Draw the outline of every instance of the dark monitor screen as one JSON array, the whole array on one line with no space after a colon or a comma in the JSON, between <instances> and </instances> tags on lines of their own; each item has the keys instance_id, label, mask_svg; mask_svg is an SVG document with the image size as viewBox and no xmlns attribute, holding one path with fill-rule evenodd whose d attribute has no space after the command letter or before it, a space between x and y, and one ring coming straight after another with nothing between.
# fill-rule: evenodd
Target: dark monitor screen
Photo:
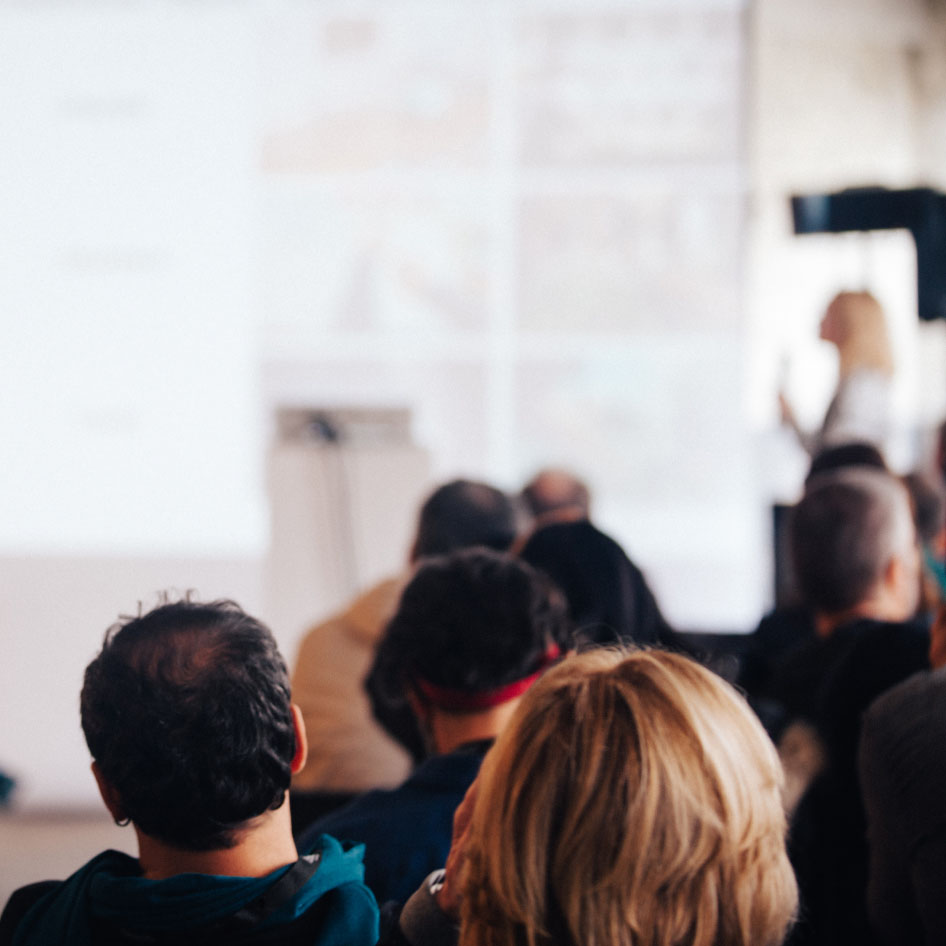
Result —
<instances>
[{"instance_id":1,"label":"dark monitor screen","mask_svg":"<svg viewBox=\"0 0 946 946\"><path fill-rule=\"evenodd\" d=\"M917 301L919 318L929 321L946 317L946 196L930 188L895 190L879 187L851 188L832 194L797 195L791 198L795 234L828 233L898 229L908 229L913 236L917 255Z\"/></svg>"}]
</instances>

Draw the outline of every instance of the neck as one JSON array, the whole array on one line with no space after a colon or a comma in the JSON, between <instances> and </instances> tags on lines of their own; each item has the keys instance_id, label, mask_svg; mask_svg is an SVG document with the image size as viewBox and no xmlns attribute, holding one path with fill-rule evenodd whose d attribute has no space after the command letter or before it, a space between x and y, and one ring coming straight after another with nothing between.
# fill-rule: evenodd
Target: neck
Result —
<instances>
[{"instance_id":1,"label":"neck","mask_svg":"<svg viewBox=\"0 0 946 946\"><path fill-rule=\"evenodd\" d=\"M860 366L849 350L846 351L842 346L839 350L839 377L843 379L846 378Z\"/></svg>"},{"instance_id":2,"label":"neck","mask_svg":"<svg viewBox=\"0 0 946 946\"><path fill-rule=\"evenodd\" d=\"M899 601L895 601L886 595L878 595L862 602L849 609L838 612L818 612L815 617L816 633L823 638L830 636L838 627L858 619L898 622L907 620L911 615L903 613L903 608Z\"/></svg>"},{"instance_id":3,"label":"neck","mask_svg":"<svg viewBox=\"0 0 946 946\"><path fill-rule=\"evenodd\" d=\"M449 713L438 710L432 710L430 720L430 730L435 751L439 754L446 754L455 750L464 744L477 741L495 739L499 734L520 701L520 696L514 699L484 711L469 713Z\"/></svg>"},{"instance_id":4,"label":"neck","mask_svg":"<svg viewBox=\"0 0 946 946\"><path fill-rule=\"evenodd\" d=\"M893 367L886 352L862 345L856 347L851 344L839 346L839 374L841 378L846 378L856 370L868 369L890 376L893 372Z\"/></svg>"},{"instance_id":5,"label":"neck","mask_svg":"<svg viewBox=\"0 0 946 946\"><path fill-rule=\"evenodd\" d=\"M184 850L148 835L135 826L139 848L139 861L143 876L149 879L165 879L182 873L193 873L224 876L261 877L296 861L298 856L291 832L288 800L278 810L265 812L237 831L236 842L232 847L201 851Z\"/></svg>"}]
</instances>

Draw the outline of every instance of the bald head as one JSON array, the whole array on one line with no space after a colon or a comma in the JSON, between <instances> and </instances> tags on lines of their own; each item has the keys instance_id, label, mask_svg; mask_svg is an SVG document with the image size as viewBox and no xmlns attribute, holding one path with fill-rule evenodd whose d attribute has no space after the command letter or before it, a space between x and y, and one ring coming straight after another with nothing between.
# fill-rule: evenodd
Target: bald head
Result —
<instances>
[{"instance_id":1,"label":"bald head","mask_svg":"<svg viewBox=\"0 0 946 946\"><path fill-rule=\"evenodd\" d=\"M522 498L529 512L536 518L553 513L567 512L581 518L588 518L590 506L590 493L586 484L569 472L559 469L546 469L538 473L522 490Z\"/></svg>"}]
</instances>

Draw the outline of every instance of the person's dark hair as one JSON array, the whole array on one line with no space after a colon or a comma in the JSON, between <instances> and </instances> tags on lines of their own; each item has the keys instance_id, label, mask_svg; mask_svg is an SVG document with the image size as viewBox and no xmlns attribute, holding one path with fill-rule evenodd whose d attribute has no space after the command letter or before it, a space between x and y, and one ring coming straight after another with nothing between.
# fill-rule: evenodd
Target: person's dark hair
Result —
<instances>
[{"instance_id":1,"label":"person's dark hair","mask_svg":"<svg viewBox=\"0 0 946 946\"><path fill-rule=\"evenodd\" d=\"M425 501L420 512L417 532L412 553L413 559L448 554L456 550L478 546L503 551L509 548L516 535L515 505L509 496L488 484L464 480L454 480L436 489Z\"/></svg>"},{"instance_id":2,"label":"person's dark hair","mask_svg":"<svg viewBox=\"0 0 946 946\"><path fill-rule=\"evenodd\" d=\"M526 541L520 552L522 559L549 576L566 596L570 616L578 632L585 640L597 644L625 642L654 643L668 636L669 628L642 573L630 560L618 543L586 521L550 523L537 529Z\"/></svg>"},{"instance_id":3,"label":"person's dark hair","mask_svg":"<svg viewBox=\"0 0 946 946\"><path fill-rule=\"evenodd\" d=\"M883 454L875 445L865 442L850 442L824 448L816 454L811 463L805 482L806 486L815 477L833 470L851 467L866 467L884 471L888 470Z\"/></svg>"},{"instance_id":4,"label":"person's dark hair","mask_svg":"<svg viewBox=\"0 0 946 946\"><path fill-rule=\"evenodd\" d=\"M843 612L865 600L893 557L906 554L908 548L916 539L906 490L893 475L876 470L849 468L823 474L811 481L803 498L791 511L789 522L790 545L796 578L805 604L828 614Z\"/></svg>"},{"instance_id":5,"label":"person's dark hair","mask_svg":"<svg viewBox=\"0 0 946 946\"><path fill-rule=\"evenodd\" d=\"M424 560L405 589L378 651L379 663L387 662L394 690L404 692L422 680L439 687L470 694L490 691L533 674L548 658L550 644L564 650L568 646L570 627L562 598L548 580L526 564L493 551L476 549Z\"/></svg>"},{"instance_id":6,"label":"person's dark hair","mask_svg":"<svg viewBox=\"0 0 946 946\"><path fill-rule=\"evenodd\" d=\"M118 794L123 811L145 834L185 850L213 850L234 845L235 831L247 821L282 804L290 782L290 769L296 748L287 669L269 629L228 600L205 603L179 601L157 607L149 613L108 629L101 652L86 669L81 698L82 725L88 747L104 778Z\"/></svg>"}]
</instances>

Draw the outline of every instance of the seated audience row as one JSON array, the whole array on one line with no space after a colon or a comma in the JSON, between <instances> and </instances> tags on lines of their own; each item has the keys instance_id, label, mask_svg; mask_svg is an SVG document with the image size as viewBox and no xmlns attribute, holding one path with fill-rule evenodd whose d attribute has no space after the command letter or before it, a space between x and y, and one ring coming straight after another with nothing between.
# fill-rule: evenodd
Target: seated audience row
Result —
<instances>
[{"instance_id":1,"label":"seated audience row","mask_svg":"<svg viewBox=\"0 0 946 946\"><path fill-rule=\"evenodd\" d=\"M547 580L525 563L482 549L423 560L405 590L378 650L379 677L392 689L395 703L406 696L430 754L400 787L368 792L344 807L317 820L299 838L304 849L323 833L365 844L366 881L380 902L406 899L431 871L444 865L450 843L453 814L479 770L482 760L532 682L570 646L571 631L562 599Z\"/></svg>"},{"instance_id":2,"label":"seated audience row","mask_svg":"<svg viewBox=\"0 0 946 946\"><path fill-rule=\"evenodd\" d=\"M293 694L301 709L310 738L320 746L320 755L293 779L294 827L296 831L366 789L397 787L426 752L408 705L388 707L387 730L376 721L362 684L371 666L378 642L395 609L408 574L390 578L359 595L346 610L311 629L302 641L292 677ZM435 490L421 507L408 565L427 557L475 546L505 551L516 536L516 508L512 500L499 490L485 484L456 479Z\"/></svg>"},{"instance_id":3,"label":"seated audience row","mask_svg":"<svg viewBox=\"0 0 946 946\"><path fill-rule=\"evenodd\" d=\"M296 832L368 789L390 789L400 784L429 751L400 681L402 675L391 660L375 660L375 652L409 577L409 573L389 579L363 593L342 612L310 630L302 641L292 678L293 693L301 707L310 738L322 748L322 754L293 779L293 824ZM590 501L587 487L566 472L557 470L540 473L523 492L530 529L519 542L518 557L546 573L562 592L578 640L593 643L661 643L685 650L665 619L643 575L615 541L586 521ZM422 505L408 565L414 569L426 558L475 546L504 551L514 547L520 515L515 500L488 484L455 479L435 490Z\"/></svg>"},{"instance_id":4,"label":"seated audience row","mask_svg":"<svg viewBox=\"0 0 946 946\"><path fill-rule=\"evenodd\" d=\"M921 599L923 567L918 547L917 524L925 520L914 497L922 495L914 481L910 490L886 468L878 452L864 445L847 445L816 459L802 499L792 511L789 524L791 562L807 621L799 622L798 611L768 617L749 648L741 680L778 744L790 784L786 805L792 814L790 852L801 893L800 918L791 935L791 943L873 942L868 912L868 841L862 792L871 790L858 779L857 754L862 716L874 700L899 683L930 666L929 608ZM943 515L926 495L926 520ZM789 629L797 627L794 643Z\"/></svg>"},{"instance_id":5,"label":"seated audience row","mask_svg":"<svg viewBox=\"0 0 946 946\"><path fill-rule=\"evenodd\" d=\"M423 884L384 938L392 943L589 943L779 944L794 912L797 892L785 850L785 821L780 802L781 774L774 750L745 703L728 685L685 657L661 652L597 651L559 658L554 607L532 596L539 586L527 566L481 552L429 566L436 570L457 561L472 576L496 568L546 615L532 636L533 673L507 685L525 689L549 662L559 661L528 689L484 761L480 778L458 811L443 884ZM204 605L186 601L162 606L109 631L100 654L87 668L81 702L82 723L103 801L117 822L135 826L139 857L105 851L63 882L38 883L15 892L0 918L0 944L265 943L372 944L378 939L378 908L362 878L361 849L320 834L300 857L290 832L288 781L305 763L307 747L301 713L290 701L286 669L268 629L227 601ZM455 688L419 676L417 688L444 696Z\"/></svg>"},{"instance_id":6,"label":"seated audience row","mask_svg":"<svg viewBox=\"0 0 946 946\"><path fill-rule=\"evenodd\" d=\"M685 656L666 652L599 649L563 659L531 688L484 761L480 775L457 814L453 845L445 873L432 876L405 905L393 943L513 946L528 943L688 946L775 945L782 942L798 902L795 881L784 849L785 821L780 798L781 770L772 745L747 705L729 685Z\"/></svg>"},{"instance_id":7,"label":"seated audience row","mask_svg":"<svg viewBox=\"0 0 946 946\"><path fill-rule=\"evenodd\" d=\"M523 492L536 519L524 535L514 500L485 484L457 480L434 492L421 510L409 574L382 584L305 638L293 682L305 710L291 703L286 668L267 629L230 602L168 604L108 630L101 654L86 668L81 717L102 799L117 822L134 824L140 857L104 852L65 881L36 883L16 892L0 917L0 946L40 943L375 943L380 935L384 944L661 943L781 943L798 909L790 944L940 942L946 922L935 893L945 870L940 794L946 782L936 714L946 680L928 667L946 664L946 608L928 631L945 531L939 493L908 479L910 490L856 443L817 458L789 526L793 566L805 621L754 637L741 679L789 770L787 787L775 750L746 704L725 682L680 653L620 650L627 642L679 646L640 572L615 542L588 521L588 490L563 471L546 471ZM917 525L922 526L929 600L922 601ZM303 782L310 728L314 778ZM786 857L785 811L792 821ZM377 788L338 808L362 788Z\"/></svg>"}]
</instances>

